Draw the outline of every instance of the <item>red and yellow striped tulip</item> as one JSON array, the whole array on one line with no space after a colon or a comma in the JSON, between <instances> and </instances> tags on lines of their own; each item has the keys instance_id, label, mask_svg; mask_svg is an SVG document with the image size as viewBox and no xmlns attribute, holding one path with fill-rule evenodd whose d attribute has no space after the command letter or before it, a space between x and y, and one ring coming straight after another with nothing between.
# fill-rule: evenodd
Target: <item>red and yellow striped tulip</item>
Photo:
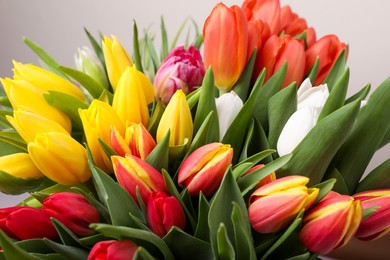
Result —
<instances>
[{"instance_id":1,"label":"red and yellow striped tulip","mask_svg":"<svg viewBox=\"0 0 390 260\"><path fill-rule=\"evenodd\" d=\"M390 189L379 189L377 190L371 190L358 193L353 196L355 200L359 200L361 203L363 211L364 210L372 207L376 208L375 212L362 221L355 235L355 236L361 240L373 240L381 237L385 235L390 232Z\"/></svg>"},{"instance_id":2,"label":"red and yellow striped tulip","mask_svg":"<svg viewBox=\"0 0 390 260\"><path fill-rule=\"evenodd\" d=\"M216 143L211 143L200 147L190 154L182 163L178 171L178 184L188 189L189 194L192 196L198 196L201 190L205 196L212 196L218 188L223 178L225 172L231 163L233 155L233 150L228 144Z\"/></svg>"},{"instance_id":3,"label":"red and yellow striped tulip","mask_svg":"<svg viewBox=\"0 0 390 260\"><path fill-rule=\"evenodd\" d=\"M331 190L321 201L304 215L303 222L303 227L299 235L300 242L312 252L319 254L324 255L335 249L344 246L353 237L358 227L362 217L362 210L360 202L347 195L341 195Z\"/></svg>"},{"instance_id":4,"label":"red and yellow striped tulip","mask_svg":"<svg viewBox=\"0 0 390 260\"><path fill-rule=\"evenodd\" d=\"M307 188L306 185L309 181L309 178L302 176L288 176L275 180L256 189L250 197L248 212L250 222L254 230L260 233L272 233L280 231L292 223L295 218L301 210L309 208L318 196L319 189L315 188Z\"/></svg>"}]
</instances>

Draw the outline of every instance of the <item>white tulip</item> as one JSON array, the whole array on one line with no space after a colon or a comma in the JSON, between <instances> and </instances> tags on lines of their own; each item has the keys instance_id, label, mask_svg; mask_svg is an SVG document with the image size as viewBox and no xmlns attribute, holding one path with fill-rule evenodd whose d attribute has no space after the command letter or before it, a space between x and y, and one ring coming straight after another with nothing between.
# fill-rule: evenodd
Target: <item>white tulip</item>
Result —
<instances>
[{"instance_id":1,"label":"white tulip","mask_svg":"<svg viewBox=\"0 0 390 260\"><path fill-rule=\"evenodd\" d=\"M218 116L219 126L220 139L221 141L226 132L237 115L243 106L243 102L239 96L233 91L232 91L222 95L216 99L216 105Z\"/></svg>"}]
</instances>

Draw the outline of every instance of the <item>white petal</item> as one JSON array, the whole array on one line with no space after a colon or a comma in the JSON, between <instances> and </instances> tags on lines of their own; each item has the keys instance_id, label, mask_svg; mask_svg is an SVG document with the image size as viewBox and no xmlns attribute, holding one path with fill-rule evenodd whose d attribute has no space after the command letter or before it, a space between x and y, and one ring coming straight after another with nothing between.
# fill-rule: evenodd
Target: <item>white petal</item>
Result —
<instances>
[{"instance_id":1,"label":"white petal","mask_svg":"<svg viewBox=\"0 0 390 260\"><path fill-rule=\"evenodd\" d=\"M298 110L304 106L323 107L329 95L329 91L327 86L326 84L315 87L313 87L307 90L299 96L298 97Z\"/></svg>"},{"instance_id":2,"label":"white petal","mask_svg":"<svg viewBox=\"0 0 390 260\"><path fill-rule=\"evenodd\" d=\"M243 106L243 103L240 97L233 91L230 92L222 95L216 99L216 105L218 116L220 136L221 141L230 125L237 115Z\"/></svg>"},{"instance_id":3,"label":"white petal","mask_svg":"<svg viewBox=\"0 0 390 260\"><path fill-rule=\"evenodd\" d=\"M306 78L301 84L299 88L298 87L297 96L299 100L300 96L308 90L312 88L312 84L311 83L310 78Z\"/></svg>"}]
</instances>

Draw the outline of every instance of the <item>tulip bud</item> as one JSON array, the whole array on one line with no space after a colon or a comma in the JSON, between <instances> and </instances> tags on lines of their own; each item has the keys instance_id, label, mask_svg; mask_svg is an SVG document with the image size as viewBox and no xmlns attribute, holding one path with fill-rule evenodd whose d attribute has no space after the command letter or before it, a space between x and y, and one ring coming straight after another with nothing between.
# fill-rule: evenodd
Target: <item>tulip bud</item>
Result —
<instances>
[{"instance_id":1,"label":"tulip bud","mask_svg":"<svg viewBox=\"0 0 390 260\"><path fill-rule=\"evenodd\" d=\"M183 46L179 46L173 49L168 56L164 59L156 73L154 81L155 94L157 99L161 100L164 105L167 105L172 96L178 89L182 89L186 95L192 92L196 86L201 86L205 72L205 70L203 66L202 57L198 49L197 49L192 45L186 50Z\"/></svg>"},{"instance_id":2,"label":"tulip bud","mask_svg":"<svg viewBox=\"0 0 390 260\"><path fill-rule=\"evenodd\" d=\"M116 156L112 156L112 161L115 174L119 183L131 196L135 201L138 201L136 192L137 186L143 202L146 206L148 202L149 197L152 192L159 191L166 191L166 187L163 178L162 174L155 169L147 163L139 158L133 155L129 155L125 157Z\"/></svg>"},{"instance_id":3,"label":"tulip bud","mask_svg":"<svg viewBox=\"0 0 390 260\"><path fill-rule=\"evenodd\" d=\"M186 97L182 90L178 90L172 97L162 116L159 124L157 130L156 138L158 143L162 140L170 129L170 133L169 146L172 147L186 144L186 142L188 146L192 140L193 134L193 124L191 112L189 106L187 102Z\"/></svg>"},{"instance_id":4,"label":"tulip bud","mask_svg":"<svg viewBox=\"0 0 390 260\"><path fill-rule=\"evenodd\" d=\"M73 185L87 181L92 176L88 164L87 154L84 147L70 136L70 135L57 132L50 132L48 133L42 133L38 134L34 141L28 144L28 151L33 162L42 173L50 179L62 185Z\"/></svg>"},{"instance_id":5,"label":"tulip bud","mask_svg":"<svg viewBox=\"0 0 390 260\"><path fill-rule=\"evenodd\" d=\"M163 192L155 192L150 195L149 202L147 208L147 216L148 224L152 231L160 237L164 237L169 231L173 226L175 226L181 229L185 228L186 221L186 217L184 211L179 202L174 196L170 196Z\"/></svg>"},{"instance_id":6,"label":"tulip bud","mask_svg":"<svg viewBox=\"0 0 390 260\"><path fill-rule=\"evenodd\" d=\"M240 76L244 68L248 58L247 56L248 50L248 27L245 15L241 9L235 5L229 8L222 3L218 3L214 8L205 22L203 30L204 42L204 63L206 70L211 66L214 74L215 84L219 89L227 90L232 88Z\"/></svg>"},{"instance_id":7,"label":"tulip bud","mask_svg":"<svg viewBox=\"0 0 390 260\"><path fill-rule=\"evenodd\" d=\"M120 78L114 95L112 106L125 126L128 121L137 123L141 123L145 126L147 126L149 122L149 113L148 106L154 99L154 91L153 86L149 80L144 74L137 70L135 66L125 68Z\"/></svg>"},{"instance_id":8,"label":"tulip bud","mask_svg":"<svg viewBox=\"0 0 390 260\"><path fill-rule=\"evenodd\" d=\"M53 225L48 217L39 209L31 207L21 206L14 206L0 209L0 229L4 232L11 238L23 240L37 238L47 238L53 240L57 239L58 235Z\"/></svg>"},{"instance_id":9,"label":"tulip bud","mask_svg":"<svg viewBox=\"0 0 390 260\"><path fill-rule=\"evenodd\" d=\"M287 71L283 82L282 87L283 88L295 81L297 84L301 84L304 76L305 70L305 55L304 44L302 40L295 39L289 35L285 35L279 38L277 35L272 35L265 43L263 46L258 63L254 66L266 69L266 74L265 78L266 82L286 61L287 63Z\"/></svg>"},{"instance_id":10,"label":"tulip bud","mask_svg":"<svg viewBox=\"0 0 390 260\"><path fill-rule=\"evenodd\" d=\"M365 241L369 240L373 240L382 237L387 234L390 230L390 189L380 189L378 190L371 190L358 193L353 196L355 200L359 200L361 204L363 210L373 207L376 208L374 213L369 216L361 222L357 231L355 235L357 238Z\"/></svg>"},{"instance_id":11,"label":"tulip bud","mask_svg":"<svg viewBox=\"0 0 390 260\"><path fill-rule=\"evenodd\" d=\"M291 7L287 5L288 6L283 6L281 9L281 25L282 31L286 34L293 36L295 36L299 35L308 29L307 23L306 20L300 17L295 13L291 10Z\"/></svg>"},{"instance_id":12,"label":"tulip bud","mask_svg":"<svg viewBox=\"0 0 390 260\"><path fill-rule=\"evenodd\" d=\"M305 214L303 220L303 227L300 232L299 236L300 242L312 252L323 255L325 255L334 249L341 247L347 243L354 235L358 227L362 217L362 210L360 202L355 200L351 196L341 195L331 190L322 200Z\"/></svg>"},{"instance_id":13,"label":"tulip bud","mask_svg":"<svg viewBox=\"0 0 390 260\"><path fill-rule=\"evenodd\" d=\"M85 46L81 48L78 48L76 55L74 57L75 64L77 69L81 71L90 76L99 83L106 88L110 87L109 86L109 83L107 78L106 73L100 61L97 57L95 53L88 47Z\"/></svg>"},{"instance_id":14,"label":"tulip bud","mask_svg":"<svg viewBox=\"0 0 390 260\"><path fill-rule=\"evenodd\" d=\"M7 155L0 157L0 169L10 175L20 178L38 178L43 177L42 173L39 171L27 153L15 153Z\"/></svg>"},{"instance_id":15,"label":"tulip bud","mask_svg":"<svg viewBox=\"0 0 390 260\"><path fill-rule=\"evenodd\" d=\"M257 186L257 188L258 188L276 180L276 176L275 172L272 172L272 173L266 176L260 180ZM249 169L248 171L244 173L244 176L249 174L259 169L260 169L266 165L262 164L258 164Z\"/></svg>"},{"instance_id":16,"label":"tulip bud","mask_svg":"<svg viewBox=\"0 0 390 260\"><path fill-rule=\"evenodd\" d=\"M112 172L112 165L110 160L100 145L99 138L107 144L111 146L111 127L113 126L117 128L120 133L124 133L124 126L113 108L108 104L102 101L95 99L87 109L79 109L79 115L83 125L85 136L95 164L104 171L108 172Z\"/></svg>"},{"instance_id":17,"label":"tulip bud","mask_svg":"<svg viewBox=\"0 0 390 260\"><path fill-rule=\"evenodd\" d=\"M242 9L245 10L248 20L260 20L268 24L271 30L271 33L274 34L279 35L281 31L281 15L280 0L245 0L242 5Z\"/></svg>"},{"instance_id":18,"label":"tulip bud","mask_svg":"<svg viewBox=\"0 0 390 260\"><path fill-rule=\"evenodd\" d=\"M232 91L219 96L216 100L216 106L218 115L219 129L219 135L221 141L229 128L231 124L238 114L243 106L243 102L241 98L233 91Z\"/></svg>"},{"instance_id":19,"label":"tulip bud","mask_svg":"<svg viewBox=\"0 0 390 260\"><path fill-rule=\"evenodd\" d=\"M116 90L117 85L121 76L121 75L128 66L132 66L133 62L131 58L121 44L116 36L112 35L112 41L109 37L105 36L102 42L102 48L106 65L107 72L108 74L109 80L113 89Z\"/></svg>"},{"instance_id":20,"label":"tulip bud","mask_svg":"<svg viewBox=\"0 0 390 260\"><path fill-rule=\"evenodd\" d=\"M307 188L306 185L309 181L309 178L302 176L287 176L289 177L284 177L259 187L250 197L248 210L250 222L254 230L260 233L275 233L285 228L290 225L301 210L309 208L318 196L319 189L315 188Z\"/></svg>"},{"instance_id":21,"label":"tulip bud","mask_svg":"<svg viewBox=\"0 0 390 260\"><path fill-rule=\"evenodd\" d=\"M90 236L95 232L89 228L90 223L95 223L99 222L99 214L96 208L91 205L85 197L79 194L68 192L61 192L52 194L43 201L42 210L48 217L52 217L58 220L62 223L68 228L76 235L80 237Z\"/></svg>"},{"instance_id":22,"label":"tulip bud","mask_svg":"<svg viewBox=\"0 0 390 260\"><path fill-rule=\"evenodd\" d=\"M57 132L69 135L69 134L61 125L56 122L39 115L27 110L23 107L18 107L15 111L14 109L13 117L9 116L5 116L10 123L24 140L28 143L34 141L36 137L39 133Z\"/></svg>"},{"instance_id":23,"label":"tulip bud","mask_svg":"<svg viewBox=\"0 0 390 260\"><path fill-rule=\"evenodd\" d=\"M319 58L319 62L318 71L314 84L317 85L323 83L336 60L343 50L347 48L346 44L340 41L336 35L327 35L314 42L306 51L306 63L305 72L307 73L312 67L315 63L317 58Z\"/></svg>"},{"instance_id":24,"label":"tulip bud","mask_svg":"<svg viewBox=\"0 0 390 260\"><path fill-rule=\"evenodd\" d=\"M138 247L134 242L127 240L115 241L117 240L108 240L106 241L101 241L96 243L92 248L88 256L88 260L118 260L133 259L133 257L138 248Z\"/></svg>"},{"instance_id":25,"label":"tulip bud","mask_svg":"<svg viewBox=\"0 0 390 260\"><path fill-rule=\"evenodd\" d=\"M85 101L85 97L82 91L75 85L61 77L53 73L31 64L25 64L14 62L14 80L24 80L45 92L51 90L61 92L67 94L76 98L82 101Z\"/></svg>"},{"instance_id":26,"label":"tulip bud","mask_svg":"<svg viewBox=\"0 0 390 260\"><path fill-rule=\"evenodd\" d=\"M21 107L25 107L29 111L44 117L48 119L56 122L62 126L67 132L71 132L71 122L69 117L63 112L48 104L45 99L43 95L46 92L23 80L14 80L8 78L4 79L0 79L6 93L14 109Z\"/></svg>"},{"instance_id":27,"label":"tulip bud","mask_svg":"<svg viewBox=\"0 0 390 260\"><path fill-rule=\"evenodd\" d=\"M200 147L190 154L182 163L178 171L178 182L180 186L187 188L190 195L193 196L198 196L201 190L206 197L213 195L218 188L223 178L225 172L231 163L233 155L233 150L228 144L216 143L211 143Z\"/></svg>"}]
</instances>

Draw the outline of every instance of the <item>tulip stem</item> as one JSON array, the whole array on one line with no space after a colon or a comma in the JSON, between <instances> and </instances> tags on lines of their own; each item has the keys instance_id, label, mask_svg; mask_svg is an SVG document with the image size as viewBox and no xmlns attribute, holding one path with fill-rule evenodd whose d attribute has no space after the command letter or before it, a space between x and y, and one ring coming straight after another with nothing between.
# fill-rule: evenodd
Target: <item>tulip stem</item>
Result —
<instances>
[{"instance_id":1,"label":"tulip stem","mask_svg":"<svg viewBox=\"0 0 390 260\"><path fill-rule=\"evenodd\" d=\"M228 89L219 89L219 96L223 96L221 95L225 94L229 92Z\"/></svg>"}]
</instances>

